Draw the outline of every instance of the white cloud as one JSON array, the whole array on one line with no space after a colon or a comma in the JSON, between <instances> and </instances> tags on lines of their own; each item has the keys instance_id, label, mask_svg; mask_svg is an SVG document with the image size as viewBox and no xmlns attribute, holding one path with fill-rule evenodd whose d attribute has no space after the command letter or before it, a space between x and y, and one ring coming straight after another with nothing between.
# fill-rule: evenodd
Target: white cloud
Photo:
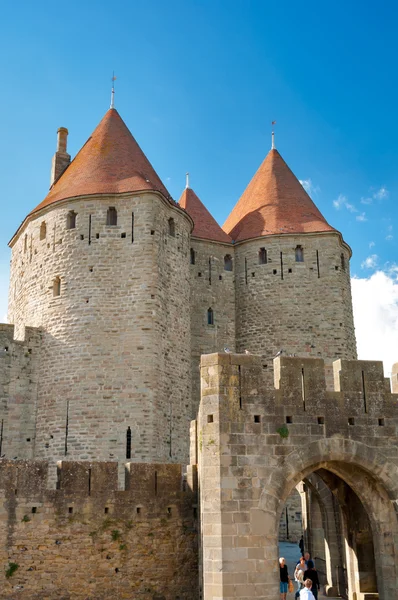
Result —
<instances>
[{"instance_id":1,"label":"white cloud","mask_svg":"<svg viewBox=\"0 0 398 600\"><path fill-rule=\"evenodd\" d=\"M320 190L319 186L314 185L310 177L309 179L300 180L299 179L300 183L309 195L316 195L318 194Z\"/></svg>"},{"instance_id":2,"label":"white cloud","mask_svg":"<svg viewBox=\"0 0 398 600\"><path fill-rule=\"evenodd\" d=\"M368 256L361 264L362 269L363 268L370 269L374 269L377 267L378 261L378 256L375 254Z\"/></svg>"},{"instance_id":3,"label":"white cloud","mask_svg":"<svg viewBox=\"0 0 398 600\"><path fill-rule=\"evenodd\" d=\"M339 210L343 207L344 207L348 210L353 213L358 212L355 206L352 204L348 202L347 197L340 193L337 199L333 201L333 206L338 210Z\"/></svg>"},{"instance_id":4,"label":"white cloud","mask_svg":"<svg viewBox=\"0 0 398 600\"><path fill-rule=\"evenodd\" d=\"M364 204L368 204L366 205L372 204L374 200L382 201L383 200L389 197L389 192L386 187L383 186L374 192L373 192L371 196L361 198L361 203Z\"/></svg>"},{"instance_id":5,"label":"white cloud","mask_svg":"<svg viewBox=\"0 0 398 600\"><path fill-rule=\"evenodd\" d=\"M391 241L393 239L393 235L389 234L388 234L385 239L388 241Z\"/></svg>"},{"instance_id":6,"label":"white cloud","mask_svg":"<svg viewBox=\"0 0 398 600\"><path fill-rule=\"evenodd\" d=\"M398 266L393 264L388 273L378 270L368 278L361 278L353 277L352 282L352 293L356 333L359 359L368 360L384 360L385 374L389 375L393 363L398 361Z\"/></svg>"},{"instance_id":7,"label":"white cloud","mask_svg":"<svg viewBox=\"0 0 398 600\"><path fill-rule=\"evenodd\" d=\"M375 246L375 242L373 241L372 241L369 243L369 247L370 249Z\"/></svg>"},{"instance_id":8,"label":"white cloud","mask_svg":"<svg viewBox=\"0 0 398 600\"><path fill-rule=\"evenodd\" d=\"M383 186L373 194L373 198L377 199L378 200L382 200L388 198L389 194L388 190Z\"/></svg>"},{"instance_id":9,"label":"white cloud","mask_svg":"<svg viewBox=\"0 0 398 600\"><path fill-rule=\"evenodd\" d=\"M360 222L364 222L367 221L366 213L364 212L360 214L361 215L356 216L356 220Z\"/></svg>"}]
</instances>

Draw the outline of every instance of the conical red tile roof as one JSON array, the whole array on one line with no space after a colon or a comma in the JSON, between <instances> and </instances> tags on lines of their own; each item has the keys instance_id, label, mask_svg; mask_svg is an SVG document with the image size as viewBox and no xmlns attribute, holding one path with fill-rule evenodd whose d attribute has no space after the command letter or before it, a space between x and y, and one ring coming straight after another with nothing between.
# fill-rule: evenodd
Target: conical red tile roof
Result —
<instances>
[{"instance_id":1,"label":"conical red tile roof","mask_svg":"<svg viewBox=\"0 0 398 600\"><path fill-rule=\"evenodd\" d=\"M52 187L46 198L32 212L36 211L60 200L83 195L130 192L134 192L146 190L155 190L160 192L169 199L170 195L141 149L116 110L109 109L93 133L68 167Z\"/></svg>"},{"instance_id":2,"label":"conical red tile roof","mask_svg":"<svg viewBox=\"0 0 398 600\"><path fill-rule=\"evenodd\" d=\"M194 221L194 228L192 232L192 236L200 238L214 241L231 243L231 238L222 229L191 188L186 188L182 194L178 204L183 208L184 208Z\"/></svg>"},{"instance_id":3,"label":"conical red tile roof","mask_svg":"<svg viewBox=\"0 0 398 600\"><path fill-rule=\"evenodd\" d=\"M235 242L272 234L293 233L305 233L335 231L326 221L305 190L276 149L272 149L268 154L224 224L223 228Z\"/></svg>"}]
</instances>

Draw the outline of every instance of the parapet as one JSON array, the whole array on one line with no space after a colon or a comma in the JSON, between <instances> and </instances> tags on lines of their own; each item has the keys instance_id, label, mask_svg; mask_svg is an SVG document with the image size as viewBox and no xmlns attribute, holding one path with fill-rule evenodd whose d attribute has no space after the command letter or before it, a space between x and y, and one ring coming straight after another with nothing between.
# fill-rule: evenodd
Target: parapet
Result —
<instances>
[{"instance_id":1,"label":"parapet","mask_svg":"<svg viewBox=\"0 0 398 600\"><path fill-rule=\"evenodd\" d=\"M80 502L90 499L112 499L119 502L124 498L127 502L140 503L173 501L177 502L189 500L195 504L196 492L186 482L181 464L173 464L125 463L126 473L125 490L118 489L118 462L110 462L62 461L57 464L57 483L56 490L48 489L48 471L49 465L46 461L10 460L1 459L0 464L0 490L6 497L10 495L44 501L49 500L68 501L72 498Z\"/></svg>"},{"instance_id":2,"label":"parapet","mask_svg":"<svg viewBox=\"0 0 398 600\"><path fill-rule=\"evenodd\" d=\"M325 416L338 412L346 419L353 419L357 416L377 417L381 424L385 416L398 416L398 395L391 393L390 380L384 377L382 361L338 360L333 363L334 375L334 391L327 391L325 377L325 365L323 359L316 359L280 356L274 359L274 387L267 386L264 368L270 368L261 364L261 357L252 355L222 354L203 355L201 360L202 374L202 400L210 410L220 404L220 411L231 417L233 408L252 412L256 406L265 414L278 412L281 408L290 412L299 411L309 415L318 415L321 424ZM394 391L398 391L398 365L394 365L393 378Z\"/></svg>"}]
</instances>

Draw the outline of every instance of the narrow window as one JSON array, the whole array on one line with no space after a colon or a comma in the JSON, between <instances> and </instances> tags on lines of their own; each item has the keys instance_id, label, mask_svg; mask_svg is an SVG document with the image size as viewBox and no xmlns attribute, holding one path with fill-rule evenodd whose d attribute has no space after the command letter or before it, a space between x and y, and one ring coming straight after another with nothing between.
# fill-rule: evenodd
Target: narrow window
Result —
<instances>
[{"instance_id":1,"label":"narrow window","mask_svg":"<svg viewBox=\"0 0 398 600\"><path fill-rule=\"evenodd\" d=\"M131 243L135 242L134 241L134 212L132 212L131 227Z\"/></svg>"},{"instance_id":2,"label":"narrow window","mask_svg":"<svg viewBox=\"0 0 398 600\"><path fill-rule=\"evenodd\" d=\"M258 255L258 260L259 264L267 264L267 252L265 248L260 248Z\"/></svg>"},{"instance_id":3,"label":"narrow window","mask_svg":"<svg viewBox=\"0 0 398 600\"><path fill-rule=\"evenodd\" d=\"M27 251L28 238L27 234L25 234L24 239L24 253L28 252Z\"/></svg>"},{"instance_id":4,"label":"narrow window","mask_svg":"<svg viewBox=\"0 0 398 600\"><path fill-rule=\"evenodd\" d=\"M207 324L210 325L214 325L214 314L212 308L209 308L207 312Z\"/></svg>"},{"instance_id":5,"label":"narrow window","mask_svg":"<svg viewBox=\"0 0 398 600\"><path fill-rule=\"evenodd\" d=\"M56 277L53 282L53 297L60 296L61 288L61 281L59 277Z\"/></svg>"},{"instance_id":6,"label":"narrow window","mask_svg":"<svg viewBox=\"0 0 398 600\"><path fill-rule=\"evenodd\" d=\"M126 437L126 457L127 459L131 459L131 438L132 436L130 427L127 428Z\"/></svg>"},{"instance_id":7,"label":"narrow window","mask_svg":"<svg viewBox=\"0 0 398 600\"><path fill-rule=\"evenodd\" d=\"M345 254L341 253L341 268L344 272L346 270L345 259L344 255Z\"/></svg>"},{"instance_id":8,"label":"narrow window","mask_svg":"<svg viewBox=\"0 0 398 600\"><path fill-rule=\"evenodd\" d=\"M109 207L107 211L107 216L106 225L109 226L116 226L117 224L117 211L115 207Z\"/></svg>"},{"instance_id":9,"label":"narrow window","mask_svg":"<svg viewBox=\"0 0 398 600\"><path fill-rule=\"evenodd\" d=\"M297 245L295 249L295 258L296 262L304 262L304 253L303 249L301 245Z\"/></svg>"},{"instance_id":10,"label":"narrow window","mask_svg":"<svg viewBox=\"0 0 398 600\"><path fill-rule=\"evenodd\" d=\"M40 229L40 240L44 240L46 237L46 224L44 220L41 224Z\"/></svg>"},{"instance_id":11,"label":"narrow window","mask_svg":"<svg viewBox=\"0 0 398 600\"><path fill-rule=\"evenodd\" d=\"M224 256L224 270L227 271L232 271L233 269L233 265L232 256L229 254L228 254Z\"/></svg>"},{"instance_id":12,"label":"narrow window","mask_svg":"<svg viewBox=\"0 0 398 600\"><path fill-rule=\"evenodd\" d=\"M69 211L68 215L67 216L67 229L72 229L76 228L76 219L77 213L76 213L73 211Z\"/></svg>"},{"instance_id":13,"label":"narrow window","mask_svg":"<svg viewBox=\"0 0 398 600\"><path fill-rule=\"evenodd\" d=\"M191 248L190 251L190 264L193 265L195 264L195 257L196 259L195 254L196 254L193 248Z\"/></svg>"},{"instance_id":14,"label":"narrow window","mask_svg":"<svg viewBox=\"0 0 398 600\"><path fill-rule=\"evenodd\" d=\"M169 218L168 222L169 234L170 236L175 237L175 223L173 218Z\"/></svg>"},{"instance_id":15,"label":"narrow window","mask_svg":"<svg viewBox=\"0 0 398 600\"><path fill-rule=\"evenodd\" d=\"M213 284L212 283L212 269L211 258L210 256L208 261L209 271L209 285Z\"/></svg>"}]
</instances>

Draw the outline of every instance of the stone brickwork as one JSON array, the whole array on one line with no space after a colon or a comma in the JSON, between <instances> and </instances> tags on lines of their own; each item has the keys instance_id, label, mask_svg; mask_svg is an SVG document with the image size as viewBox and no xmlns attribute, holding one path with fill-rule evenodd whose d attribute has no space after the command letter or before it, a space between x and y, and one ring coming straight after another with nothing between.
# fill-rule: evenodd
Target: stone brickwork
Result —
<instances>
[{"instance_id":1,"label":"stone brickwork","mask_svg":"<svg viewBox=\"0 0 398 600\"><path fill-rule=\"evenodd\" d=\"M33 600L97 600L141 598L145 600L191 600L198 597L198 586L196 492L188 485L184 485L180 465L154 465L131 463L126 465L126 490L117 491L117 465L113 463L59 463L58 490L47 490L47 463L38 461L1 461L0 466L0 494L2 498L0 526L2 541L0 548L0 599L11 600L22 598ZM7 578L6 572L13 563L17 569Z\"/></svg>"},{"instance_id":2,"label":"stone brickwork","mask_svg":"<svg viewBox=\"0 0 398 600\"><path fill-rule=\"evenodd\" d=\"M279 541L288 541L294 543L298 542L303 534L302 519L302 504L299 492L295 488L287 499L282 511L279 526Z\"/></svg>"},{"instance_id":3,"label":"stone brickwork","mask_svg":"<svg viewBox=\"0 0 398 600\"><path fill-rule=\"evenodd\" d=\"M122 464L126 459L126 432L131 428L131 459L136 461L187 462L189 422L191 418L190 309L189 260L191 219L180 209L153 192L140 195L122 194L110 197L93 197L58 203L31 216L11 241L12 255L8 321L14 323L17 339L23 338L25 326L43 327L42 350L38 373L38 389L35 457L50 460L66 458L73 460L117 460ZM107 212L110 207L117 209L117 226L107 226ZM67 229L69 211L76 213L76 228ZM169 219L174 219L174 231L170 233Z\"/></svg>"},{"instance_id":4,"label":"stone brickwork","mask_svg":"<svg viewBox=\"0 0 398 600\"><path fill-rule=\"evenodd\" d=\"M40 360L41 346L41 334L40 330L28 327L25 330L25 338L22 342L14 340L14 329L13 325L0 324L0 456L4 455L8 458L18 457L26 459L33 458L35 451L35 433L38 383L38 364Z\"/></svg>"},{"instance_id":5,"label":"stone brickwork","mask_svg":"<svg viewBox=\"0 0 398 600\"><path fill-rule=\"evenodd\" d=\"M298 483L317 472L328 483L331 490L341 493L344 511L344 498L351 498L345 517L353 520L359 514L356 506L363 506L370 524L375 552L375 568L379 598L385 600L394 597L398 586L398 524L395 511L398 495L398 395L391 393L389 380L384 378L382 362L339 360L334 363L335 385L333 392L326 389L324 361L320 359L278 358L274 361L275 388L268 386L261 359L257 356L214 354L202 357L202 394L198 425L198 457L201 505L204 600L225 600L257 598L261 600L273 600L278 596L279 575L277 559L278 532L281 513L287 498ZM358 569L350 553L347 565L351 598L366 598L358 588ZM338 565L333 564L330 577L335 577ZM349 533L346 544L348 548L352 539Z\"/></svg>"},{"instance_id":6,"label":"stone brickwork","mask_svg":"<svg viewBox=\"0 0 398 600\"><path fill-rule=\"evenodd\" d=\"M242 352L246 349L253 353L263 355L265 363L270 360L282 349L285 354L307 357L323 357L328 367L327 384L332 387L332 361L337 358L356 359L356 344L352 309L349 264L350 250L337 233L269 236L235 245L236 275L236 350ZM297 263L295 249L301 245L304 260ZM262 247L266 253L265 264L260 264L259 251Z\"/></svg>"},{"instance_id":7,"label":"stone brickwork","mask_svg":"<svg viewBox=\"0 0 398 600\"><path fill-rule=\"evenodd\" d=\"M191 238L191 248L194 254L191 254L190 266L191 304L190 308L191 318L191 335L192 345L191 349L192 365L192 397L193 407L192 418L196 418L200 397L200 355L223 351L224 347L228 347L233 351L235 347L235 266L233 258L233 245L225 244ZM213 324L208 323L208 309L213 311ZM229 255L231 259L231 270L226 270L226 266L230 267L224 260Z\"/></svg>"}]
</instances>

